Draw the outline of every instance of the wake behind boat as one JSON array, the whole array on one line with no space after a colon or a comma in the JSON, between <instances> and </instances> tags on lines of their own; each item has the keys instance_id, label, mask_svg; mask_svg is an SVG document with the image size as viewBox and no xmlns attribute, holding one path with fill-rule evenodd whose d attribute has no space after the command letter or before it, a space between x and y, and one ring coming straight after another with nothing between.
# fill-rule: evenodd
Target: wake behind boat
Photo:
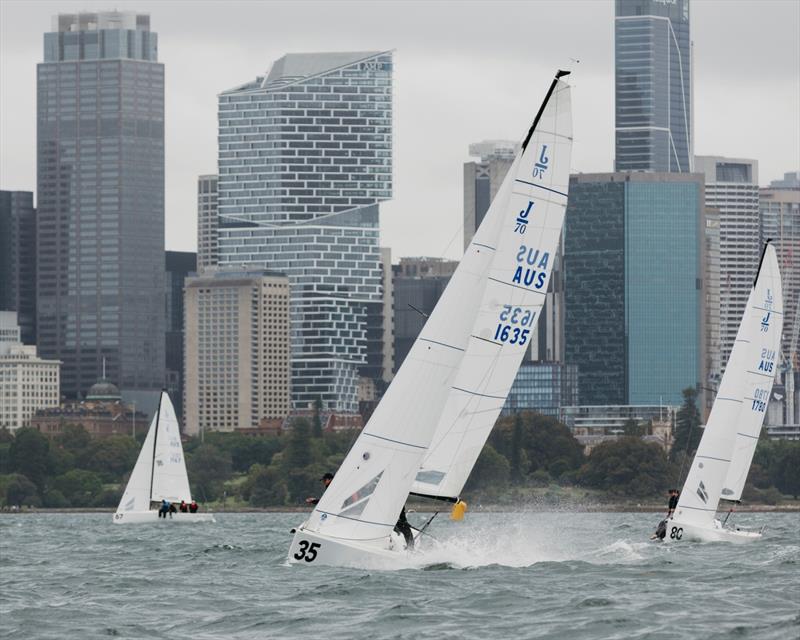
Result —
<instances>
[{"instance_id":1,"label":"wake behind boat","mask_svg":"<svg viewBox=\"0 0 800 640\"><path fill-rule=\"evenodd\" d=\"M513 382L544 301L566 210L572 140L570 88L562 79L568 72L558 71L515 160L453 276L392 383L307 521L295 530L287 561L303 565L317 564L377 568L399 568L420 563L418 557L407 552L405 540L394 529L410 492L459 504L458 497L501 410ZM421 542L418 530L413 539Z\"/></svg>"},{"instance_id":2,"label":"wake behind boat","mask_svg":"<svg viewBox=\"0 0 800 640\"><path fill-rule=\"evenodd\" d=\"M727 365L704 432L682 490L675 513L666 522L665 541L676 542L681 540L747 542L761 538L760 532L742 530L718 519L716 515L720 500L740 501L758 440L777 368L783 321L783 301L781 279L776 251L768 241L764 249L759 267Z\"/></svg>"},{"instance_id":3,"label":"wake behind boat","mask_svg":"<svg viewBox=\"0 0 800 640\"><path fill-rule=\"evenodd\" d=\"M182 501L189 505L192 501L181 441L178 421L172 404L166 391L162 391L157 412L152 421L138 458L112 522L117 524L155 522L159 520L159 511L163 500L176 505ZM208 513L178 513L164 514L164 520L174 522L214 522L213 514Z\"/></svg>"}]
</instances>

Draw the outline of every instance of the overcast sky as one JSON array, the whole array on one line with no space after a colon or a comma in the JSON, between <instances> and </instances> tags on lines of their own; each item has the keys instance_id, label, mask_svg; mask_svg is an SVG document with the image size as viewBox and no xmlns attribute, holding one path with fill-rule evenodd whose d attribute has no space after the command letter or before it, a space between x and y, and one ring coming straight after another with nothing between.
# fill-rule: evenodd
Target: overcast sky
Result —
<instances>
[{"instance_id":1,"label":"overcast sky","mask_svg":"<svg viewBox=\"0 0 800 640\"><path fill-rule=\"evenodd\" d=\"M460 256L463 192L462 164L468 160L468 144L485 139L522 139L557 67L572 68L574 127L573 172L611 171L614 151L613 84L613 0L537 0L529 2L261 2L161 1L65 2L1 0L0 5L0 185L1 189L35 191L36 64L42 61L43 37L54 14L79 10L134 10L151 14L151 28L159 34L159 59L166 69L166 246L175 250L196 250L196 179L199 174L216 173L216 94L263 74L274 60L289 52L395 50L394 199L382 206L382 243L392 248L394 259L406 255ZM694 57L695 152L699 155L722 155L758 159L761 185L800 167L800 0L692 0L691 23Z\"/></svg>"}]
</instances>

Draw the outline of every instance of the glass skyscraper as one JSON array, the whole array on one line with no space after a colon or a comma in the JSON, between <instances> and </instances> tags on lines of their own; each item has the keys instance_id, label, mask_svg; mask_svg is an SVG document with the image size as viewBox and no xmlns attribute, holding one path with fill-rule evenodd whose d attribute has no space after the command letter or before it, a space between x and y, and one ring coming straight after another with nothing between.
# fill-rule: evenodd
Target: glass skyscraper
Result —
<instances>
[{"instance_id":1,"label":"glass skyscraper","mask_svg":"<svg viewBox=\"0 0 800 640\"><path fill-rule=\"evenodd\" d=\"M255 265L287 273L291 283L292 403L295 409L306 409L319 398L328 410L356 412L358 371L367 365L368 318L382 318L382 311L370 307L383 305L378 203L392 196L392 52L358 52L350 53L289 54L274 63L268 74L219 95L219 121L218 236L220 265Z\"/></svg>"},{"instance_id":2,"label":"glass skyscraper","mask_svg":"<svg viewBox=\"0 0 800 640\"><path fill-rule=\"evenodd\" d=\"M616 171L692 172L692 83L689 0L615 0L615 67Z\"/></svg>"},{"instance_id":3,"label":"glass skyscraper","mask_svg":"<svg viewBox=\"0 0 800 640\"><path fill-rule=\"evenodd\" d=\"M25 191L0 191L0 311L16 311L22 342L29 345L36 344L36 210L33 206L33 193Z\"/></svg>"},{"instance_id":4,"label":"glass skyscraper","mask_svg":"<svg viewBox=\"0 0 800 640\"><path fill-rule=\"evenodd\" d=\"M702 176L642 173L582 174L572 177L565 232L565 333L566 363L578 365L581 403L586 405L631 404L682 404L681 389L701 386L705 379L705 348L703 287L705 238Z\"/></svg>"},{"instance_id":5,"label":"glass skyscraper","mask_svg":"<svg viewBox=\"0 0 800 640\"><path fill-rule=\"evenodd\" d=\"M52 31L44 35L44 61L38 65L38 98L37 113L38 215L37 322L39 351L44 358L62 360L61 389L70 398L84 393L100 376L105 359L107 376L125 390L162 388L164 378L164 67L157 62L157 35L150 31L149 16L126 12L62 14L54 18Z\"/></svg>"}]
</instances>

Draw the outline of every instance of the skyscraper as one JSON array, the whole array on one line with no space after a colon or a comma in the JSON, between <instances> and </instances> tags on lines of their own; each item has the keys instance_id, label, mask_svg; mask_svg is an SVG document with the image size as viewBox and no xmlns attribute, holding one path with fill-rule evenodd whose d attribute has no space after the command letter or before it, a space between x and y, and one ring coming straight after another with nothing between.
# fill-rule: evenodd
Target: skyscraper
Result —
<instances>
[{"instance_id":1,"label":"skyscraper","mask_svg":"<svg viewBox=\"0 0 800 640\"><path fill-rule=\"evenodd\" d=\"M197 268L201 272L208 267L216 266L219 260L218 251L218 191L217 187L218 175L200 175L198 179L197 208L198 214L198 241Z\"/></svg>"},{"instance_id":2,"label":"skyscraper","mask_svg":"<svg viewBox=\"0 0 800 640\"><path fill-rule=\"evenodd\" d=\"M696 171L705 175L705 205L719 212L719 312L720 334L720 371L710 373L715 374L724 372L741 320L757 269L760 254L759 221L758 163L754 160L708 156L695 156Z\"/></svg>"},{"instance_id":3,"label":"skyscraper","mask_svg":"<svg viewBox=\"0 0 800 640\"><path fill-rule=\"evenodd\" d=\"M52 31L44 35L44 61L38 65L37 146L38 180L38 245L37 290L38 346L43 357L62 360L62 393L71 398L86 392L98 378L105 358L108 376L123 389L160 389L164 381L164 68L157 60L157 39L147 15L124 12L62 14L54 18Z\"/></svg>"},{"instance_id":4,"label":"skyscraper","mask_svg":"<svg viewBox=\"0 0 800 640\"><path fill-rule=\"evenodd\" d=\"M184 352L184 286L186 278L197 271L197 254L193 252L166 251L166 273L165 290L166 302L165 367L166 387L172 400L176 413L179 417L183 417Z\"/></svg>"},{"instance_id":5,"label":"skyscraper","mask_svg":"<svg viewBox=\"0 0 800 640\"><path fill-rule=\"evenodd\" d=\"M702 176L695 174L678 176L667 173L613 173L572 175L565 230L564 266L565 278L565 362L579 366L580 402L585 405L682 403L681 392L686 387L701 387L705 378L705 349L703 285L705 236Z\"/></svg>"},{"instance_id":6,"label":"skyscraper","mask_svg":"<svg viewBox=\"0 0 800 640\"><path fill-rule=\"evenodd\" d=\"M616 171L692 172L693 143L692 138L692 69L689 21L689 0L615 0L615 65Z\"/></svg>"},{"instance_id":7,"label":"skyscraper","mask_svg":"<svg viewBox=\"0 0 800 640\"><path fill-rule=\"evenodd\" d=\"M369 318L380 318L380 312L371 312L370 305L383 305L378 203L392 196L392 52L347 53L289 54L275 62L268 74L219 95L219 265L258 265L286 273L291 281L292 335L292 401L295 408L306 409L319 398L327 410L356 413L359 370L367 364Z\"/></svg>"},{"instance_id":8,"label":"skyscraper","mask_svg":"<svg viewBox=\"0 0 800 640\"><path fill-rule=\"evenodd\" d=\"M24 191L0 191L0 310L16 312L21 332L21 341L27 345L36 344L36 211L33 205L33 193Z\"/></svg>"}]
</instances>

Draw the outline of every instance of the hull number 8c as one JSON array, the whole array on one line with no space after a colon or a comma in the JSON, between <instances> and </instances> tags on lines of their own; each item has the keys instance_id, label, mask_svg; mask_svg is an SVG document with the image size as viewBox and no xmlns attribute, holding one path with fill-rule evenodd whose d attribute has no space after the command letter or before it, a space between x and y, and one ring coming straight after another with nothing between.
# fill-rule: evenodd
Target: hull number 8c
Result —
<instances>
[{"instance_id":1,"label":"hull number 8c","mask_svg":"<svg viewBox=\"0 0 800 640\"><path fill-rule=\"evenodd\" d=\"M670 534L670 538L673 539L679 540L682 538L683 530L682 528L674 527L672 527Z\"/></svg>"},{"instance_id":2,"label":"hull number 8c","mask_svg":"<svg viewBox=\"0 0 800 640\"><path fill-rule=\"evenodd\" d=\"M317 549L322 545L319 543L310 543L306 540L301 540L299 543L299 551L292 556L297 560L304 560L309 563L314 561L317 556Z\"/></svg>"}]
</instances>

